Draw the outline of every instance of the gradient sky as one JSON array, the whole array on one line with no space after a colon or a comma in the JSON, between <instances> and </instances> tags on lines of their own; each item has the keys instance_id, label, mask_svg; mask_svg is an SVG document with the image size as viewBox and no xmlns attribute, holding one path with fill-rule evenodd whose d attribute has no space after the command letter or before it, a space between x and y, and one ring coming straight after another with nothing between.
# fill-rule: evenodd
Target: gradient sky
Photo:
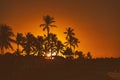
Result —
<instances>
[{"instance_id":1,"label":"gradient sky","mask_svg":"<svg viewBox=\"0 0 120 80\"><path fill-rule=\"evenodd\" d=\"M14 32L20 32L24 33L31 32L36 35L42 35L43 33L41 28L39 28L39 26L42 22L43 24L42 17L43 15L49 14L55 18L56 22L57 28L54 28L50 31L56 33L60 39L64 41L64 36L66 36L62 33L65 31L66 27L71 27L75 29L76 36L80 39L81 43L79 45L79 50L81 50L85 53L88 53L86 52L90 51L94 57L120 57L120 4L120 0L0 0L0 23L6 24L10 25L13 29Z\"/></svg>"}]
</instances>

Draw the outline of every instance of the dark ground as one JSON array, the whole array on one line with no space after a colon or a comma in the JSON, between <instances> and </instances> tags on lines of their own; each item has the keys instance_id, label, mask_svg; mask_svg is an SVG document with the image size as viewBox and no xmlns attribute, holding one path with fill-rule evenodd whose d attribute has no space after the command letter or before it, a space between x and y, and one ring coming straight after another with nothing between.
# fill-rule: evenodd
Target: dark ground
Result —
<instances>
[{"instance_id":1,"label":"dark ground","mask_svg":"<svg viewBox=\"0 0 120 80\"><path fill-rule=\"evenodd\" d=\"M113 80L106 74L109 72L117 70L119 71L120 67L120 59L101 59L83 60L71 60L67 59L67 60L61 58L57 58L53 60L46 60L39 57L24 57L18 56L20 57L12 56L0 56L0 80Z\"/></svg>"}]
</instances>

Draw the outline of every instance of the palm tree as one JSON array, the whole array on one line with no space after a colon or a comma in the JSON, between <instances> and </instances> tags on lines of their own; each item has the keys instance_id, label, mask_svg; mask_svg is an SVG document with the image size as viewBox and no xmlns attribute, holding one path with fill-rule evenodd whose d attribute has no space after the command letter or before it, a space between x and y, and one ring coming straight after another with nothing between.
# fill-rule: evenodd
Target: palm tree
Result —
<instances>
[{"instance_id":1,"label":"palm tree","mask_svg":"<svg viewBox=\"0 0 120 80\"><path fill-rule=\"evenodd\" d=\"M49 46L50 43L49 39L50 27L55 27L57 26L52 24L55 22L54 18L48 15L47 15L43 17L44 23L45 24L41 24L40 27L43 27L43 31L47 30L48 43Z\"/></svg>"},{"instance_id":2,"label":"palm tree","mask_svg":"<svg viewBox=\"0 0 120 80\"><path fill-rule=\"evenodd\" d=\"M56 46L57 55L56 53L57 56L59 52L62 52L64 46L60 40L58 40Z\"/></svg>"},{"instance_id":3,"label":"palm tree","mask_svg":"<svg viewBox=\"0 0 120 80\"><path fill-rule=\"evenodd\" d=\"M50 33L49 36L50 40L50 44L51 56L52 58L52 55L55 51L56 53L56 44L58 39L56 34Z\"/></svg>"},{"instance_id":4,"label":"palm tree","mask_svg":"<svg viewBox=\"0 0 120 80\"><path fill-rule=\"evenodd\" d=\"M68 46L69 44L70 49L72 50L71 46L72 48L72 40L74 39L72 39L75 34L73 31L75 30L70 27L68 27L67 29L66 27L66 32L63 33L67 35L66 38L67 42L65 42Z\"/></svg>"},{"instance_id":5,"label":"palm tree","mask_svg":"<svg viewBox=\"0 0 120 80\"><path fill-rule=\"evenodd\" d=\"M17 52L19 55L20 52L20 48L18 47L22 44L23 40L23 34L21 33L17 33L16 40L17 48Z\"/></svg>"},{"instance_id":6,"label":"palm tree","mask_svg":"<svg viewBox=\"0 0 120 80\"><path fill-rule=\"evenodd\" d=\"M58 39L56 34L50 33L49 36L50 40L49 38L50 42L50 43L51 48L54 44L55 46L55 42L56 43Z\"/></svg>"},{"instance_id":7,"label":"palm tree","mask_svg":"<svg viewBox=\"0 0 120 80\"><path fill-rule=\"evenodd\" d=\"M42 56L44 49L44 40L43 36L37 36L36 40L35 40L33 45L35 46L35 53L38 52L38 56Z\"/></svg>"},{"instance_id":8,"label":"palm tree","mask_svg":"<svg viewBox=\"0 0 120 80\"><path fill-rule=\"evenodd\" d=\"M64 50L63 55L64 55L68 58L73 58L72 54L73 55L72 49L68 47Z\"/></svg>"},{"instance_id":9,"label":"palm tree","mask_svg":"<svg viewBox=\"0 0 120 80\"><path fill-rule=\"evenodd\" d=\"M75 50L76 47L78 47L78 43L80 43L80 42L76 37L72 37L71 39L71 43L73 44L71 44Z\"/></svg>"},{"instance_id":10,"label":"palm tree","mask_svg":"<svg viewBox=\"0 0 120 80\"><path fill-rule=\"evenodd\" d=\"M30 53L34 51L33 48L34 50L33 46L35 39L36 39L33 34L29 33L27 33L25 39L22 44L23 49L22 52L25 51L26 53L26 55L30 55Z\"/></svg>"},{"instance_id":11,"label":"palm tree","mask_svg":"<svg viewBox=\"0 0 120 80\"><path fill-rule=\"evenodd\" d=\"M11 42L15 42L16 41L11 38L15 35L14 34L12 31L11 27L5 24L0 24L0 44L1 54L4 54L4 49L9 49L10 47L13 51L13 48L11 44Z\"/></svg>"},{"instance_id":12,"label":"palm tree","mask_svg":"<svg viewBox=\"0 0 120 80\"><path fill-rule=\"evenodd\" d=\"M67 42L64 43L67 44L68 47L68 44L71 51L72 53L72 46L74 49L74 51L77 46L78 48L78 43L80 43L80 41L75 37L75 33L73 31L75 30L73 29L69 27L69 28L66 29L66 32L63 33L68 35L66 37ZM74 56L75 58L75 53Z\"/></svg>"}]
</instances>

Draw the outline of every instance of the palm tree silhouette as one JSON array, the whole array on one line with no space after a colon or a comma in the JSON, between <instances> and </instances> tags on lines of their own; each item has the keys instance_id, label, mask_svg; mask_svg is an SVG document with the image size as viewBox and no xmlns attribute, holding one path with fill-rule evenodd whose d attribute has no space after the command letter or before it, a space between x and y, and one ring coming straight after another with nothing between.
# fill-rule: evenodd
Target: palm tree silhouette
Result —
<instances>
[{"instance_id":1,"label":"palm tree silhouette","mask_svg":"<svg viewBox=\"0 0 120 80\"><path fill-rule=\"evenodd\" d=\"M58 39L56 34L50 33L49 36L50 43L48 44L50 45L51 57L52 59L52 55L55 51L56 53L56 44Z\"/></svg>"},{"instance_id":2,"label":"palm tree silhouette","mask_svg":"<svg viewBox=\"0 0 120 80\"><path fill-rule=\"evenodd\" d=\"M36 38L35 38L33 34L29 33L27 33L25 39L22 44L23 49L22 52L25 51L26 53L26 55L30 55L30 53L34 51L33 45Z\"/></svg>"},{"instance_id":3,"label":"palm tree silhouette","mask_svg":"<svg viewBox=\"0 0 120 80\"><path fill-rule=\"evenodd\" d=\"M43 17L44 23L45 24L41 24L40 27L43 27L43 31L47 30L48 43L49 46L50 43L49 37L50 31L50 27L55 27L57 26L52 24L55 22L54 18L48 15L47 15Z\"/></svg>"},{"instance_id":4,"label":"palm tree silhouette","mask_svg":"<svg viewBox=\"0 0 120 80\"><path fill-rule=\"evenodd\" d=\"M73 44L71 44L75 50L76 47L78 47L78 43L80 43L80 41L75 37L71 37L71 43Z\"/></svg>"},{"instance_id":5,"label":"palm tree silhouette","mask_svg":"<svg viewBox=\"0 0 120 80\"><path fill-rule=\"evenodd\" d=\"M78 43L80 43L80 42L76 37L72 37L71 40L72 45L74 49L75 52L75 48L78 47ZM76 57L76 54L74 54L74 57Z\"/></svg>"},{"instance_id":6,"label":"palm tree silhouette","mask_svg":"<svg viewBox=\"0 0 120 80\"><path fill-rule=\"evenodd\" d=\"M11 38L14 37L14 33L12 31L11 27L5 24L0 24L0 44L1 54L4 54L4 49L9 49L10 47L13 51L13 48L11 44L11 42L15 42L16 41Z\"/></svg>"},{"instance_id":7,"label":"palm tree silhouette","mask_svg":"<svg viewBox=\"0 0 120 80\"><path fill-rule=\"evenodd\" d=\"M60 40L58 40L56 44L56 49L57 53L56 55L57 57L58 53L63 51L63 48L64 46Z\"/></svg>"},{"instance_id":8,"label":"palm tree silhouette","mask_svg":"<svg viewBox=\"0 0 120 80\"><path fill-rule=\"evenodd\" d=\"M64 43L67 45L69 45L69 47L72 51L72 47L73 43L72 45L73 36L76 34L73 32L75 30L70 27L68 27L67 29L66 27L66 32L63 33L67 35L66 38L67 42Z\"/></svg>"},{"instance_id":9,"label":"palm tree silhouette","mask_svg":"<svg viewBox=\"0 0 120 80\"><path fill-rule=\"evenodd\" d=\"M67 50L71 50L71 51L73 54L72 50L72 46L74 49L74 51L77 46L78 48L78 43L80 43L80 41L75 37L75 33L73 31L75 30L70 27L69 27L65 30L67 31L63 33L67 35L66 38L67 42L64 43L68 46L68 44L70 49ZM75 58L75 53L74 56Z\"/></svg>"},{"instance_id":10,"label":"palm tree silhouette","mask_svg":"<svg viewBox=\"0 0 120 80\"><path fill-rule=\"evenodd\" d=\"M35 50L34 48L36 54L37 52L38 54L38 56L42 56L42 55L44 52L43 53L44 49L44 40L43 36L37 36L36 40L35 40L33 45L35 46Z\"/></svg>"},{"instance_id":11,"label":"palm tree silhouette","mask_svg":"<svg viewBox=\"0 0 120 80\"><path fill-rule=\"evenodd\" d=\"M16 38L17 49L17 53L20 54L20 48L19 48L23 41L23 34L21 33L17 33Z\"/></svg>"},{"instance_id":12,"label":"palm tree silhouette","mask_svg":"<svg viewBox=\"0 0 120 80\"><path fill-rule=\"evenodd\" d=\"M73 58L72 54L73 55L72 49L68 47L64 50L63 55L66 55L67 58Z\"/></svg>"}]
</instances>

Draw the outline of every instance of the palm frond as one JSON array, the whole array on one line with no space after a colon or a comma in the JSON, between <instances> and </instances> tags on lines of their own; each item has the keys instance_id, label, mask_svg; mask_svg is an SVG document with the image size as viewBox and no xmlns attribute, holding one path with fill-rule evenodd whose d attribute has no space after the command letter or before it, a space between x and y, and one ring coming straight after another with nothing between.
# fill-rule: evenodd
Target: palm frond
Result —
<instances>
[{"instance_id":1,"label":"palm frond","mask_svg":"<svg viewBox=\"0 0 120 80\"><path fill-rule=\"evenodd\" d=\"M49 25L52 27L58 27L55 25Z\"/></svg>"},{"instance_id":2,"label":"palm frond","mask_svg":"<svg viewBox=\"0 0 120 80\"><path fill-rule=\"evenodd\" d=\"M67 32L64 32L64 34L67 34Z\"/></svg>"},{"instance_id":3,"label":"palm frond","mask_svg":"<svg viewBox=\"0 0 120 80\"><path fill-rule=\"evenodd\" d=\"M12 50L14 50L11 44L9 42L8 45Z\"/></svg>"},{"instance_id":4,"label":"palm frond","mask_svg":"<svg viewBox=\"0 0 120 80\"><path fill-rule=\"evenodd\" d=\"M44 31L48 28L44 27L43 30Z\"/></svg>"},{"instance_id":5,"label":"palm frond","mask_svg":"<svg viewBox=\"0 0 120 80\"><path fill-rule=\"evenodd\" d=\"M40 24L40 28L41 27L45 26L45 24Z\"/></svg>"}]
</instances>

